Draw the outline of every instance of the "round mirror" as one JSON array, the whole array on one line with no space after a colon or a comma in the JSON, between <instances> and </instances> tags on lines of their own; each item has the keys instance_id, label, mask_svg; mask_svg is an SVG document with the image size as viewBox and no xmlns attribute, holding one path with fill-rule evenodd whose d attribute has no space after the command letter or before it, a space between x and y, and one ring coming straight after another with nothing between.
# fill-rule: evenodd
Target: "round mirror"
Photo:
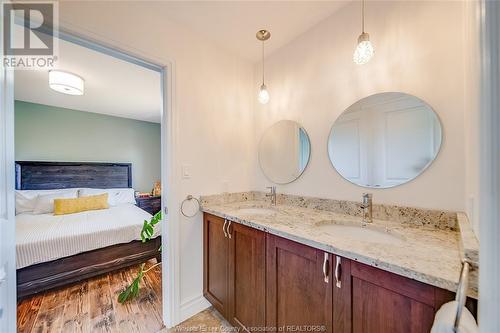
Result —
<instances>
[{"instance_id":1,"label":"round mirror","mask_svg":"<svg viewBox=\"0 0 500 333\"><path fill-rule=\"evenodd\" d=\"M390 92L377 94L362 99L352 105L340 115L333 125L328 140L328 152L331 163L340 175L352 183L365 187L376 188L390 188L411 181L424 171L436 157L440 149L442 138L442 130L438 116L427 103L416 97L404 93Z\"/></svg>"},{"instance_id":2,"label":"round mirror","mask_svg":"<svg viewBox=\"0 0 500 333\"><path fill-rule=\"evenodd\" d=\"M264 133L260 142L259 149L259 161L261 168L268 179L277 184L287 184L297 179L304 171L309 161L310 155L310 141L306 132L302 126L296 122L288 120L282 120L269 127Z\"/></svg>"}]
</instances>

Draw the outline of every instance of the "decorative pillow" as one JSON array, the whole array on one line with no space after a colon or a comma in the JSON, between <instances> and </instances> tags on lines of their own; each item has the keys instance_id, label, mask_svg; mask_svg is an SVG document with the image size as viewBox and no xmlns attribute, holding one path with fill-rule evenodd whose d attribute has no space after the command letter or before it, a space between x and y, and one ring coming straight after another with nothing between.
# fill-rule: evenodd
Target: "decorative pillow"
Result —
<instances>
[{"instance_id":1,"label":"decorative pillow","mask_svg":"<svg viewBox=\"0 0 500 333\"><path fill-rule=\"evenodd\" d=\"M75 191L63 192L62 193L44 194L38 195L33 210L33 214L41 214L52 213L54 210L54 200L61 198L77 198L77 190L73 190Z\"/></svg>"},{"instance_id":2,"label":"decorative pillow","mask_svg":"<svg viewBox=\"0 0 500 333\"><path fill-rule=\"evenodd\" d=\"M61 215L77 213L86 211L95 210L105 209L109 208L108 201L108 193L103 194L69 199L54 199L54 215Z\"/></svg>"},{"instance_id":3,"label":"decorative pillow","mask_svg":"<svg viewBox=\"0 0 500 333\"><path fill-rule=\"evenodd\" d=\"M27 213L33 213L33 211L37 201L39 195L43 195L61 193L77 193L78 188L74 188L70 189L62 189L40 190L15 190L15 198L16 214Z\"/></svg>"},{"instance_id":4,"label":"decorative pillow","mask_svg":"<svg viewBox=\"0 0 500 333\"><path fill-rule=\"evenodd\" d=\"M134 189L130 188L124 188L102 189L98 189L84 188L79 190L79 197L85 197L93 195L97 195L107 193L108 195L108 203L110 206L114 206L122 204L136 204L135 197L135 193Z\"/></svg>"}]
</instances>

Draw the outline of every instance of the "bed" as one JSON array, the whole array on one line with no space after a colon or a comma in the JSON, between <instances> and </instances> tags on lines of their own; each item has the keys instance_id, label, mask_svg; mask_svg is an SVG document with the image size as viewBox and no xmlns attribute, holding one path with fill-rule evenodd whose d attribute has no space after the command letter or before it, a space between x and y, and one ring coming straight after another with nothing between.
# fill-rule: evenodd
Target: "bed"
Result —
<instances>
[{"instance_id":1,"label":"bed","mask_svg":"<svg viewBox=\"0 0 500 333\"><path fill-rule=\"evenodd\" d=\"M16 242L18 299L54 288L59 287L128 266L138 264L153 258L161 260L158 250L161 244L161 237L159 227L151 241L144 243L140 242L140 233L144 219L149 220L151 215L131 203L124 203L102 210L90 211L66 215L55 216L51 213L41 214L19 213L16 217ZM115 188L131 188L131 164L126 163L28 162L16 162L16 190L48 190L55 189L88 188L110 189Z\"/></svg>"}]
</instances>

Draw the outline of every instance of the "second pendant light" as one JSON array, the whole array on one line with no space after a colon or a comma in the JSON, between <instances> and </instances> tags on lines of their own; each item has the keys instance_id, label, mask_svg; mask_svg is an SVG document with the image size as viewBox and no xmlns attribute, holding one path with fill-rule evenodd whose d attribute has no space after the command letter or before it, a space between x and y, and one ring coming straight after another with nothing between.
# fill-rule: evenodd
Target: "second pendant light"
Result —
<instances>
[{"instance_id":1,"label":"second pendant light","mask_svg":"<svg viewBox=\"0 0 500 333\"><path fill-rule=\"evenodd\" d=\"M362 0L362 32L358 39L358 44L354 52L353 56L353 60L355 63L360 65L368 63L374 55L374 50L369 38L369 34L364 31L364 24L365 0Z\"/></svg>"}]
</instances>

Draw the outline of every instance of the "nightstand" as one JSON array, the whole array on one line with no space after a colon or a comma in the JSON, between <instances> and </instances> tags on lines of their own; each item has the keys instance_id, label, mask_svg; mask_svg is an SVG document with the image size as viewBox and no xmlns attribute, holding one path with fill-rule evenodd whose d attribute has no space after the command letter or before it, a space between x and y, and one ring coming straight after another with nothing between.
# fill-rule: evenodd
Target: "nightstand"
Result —
<instances>
[{"instance_id":1,"label":"nightstand","mask_svg":"<svg viewBox=\"0 0 500 333\"><path fill-rule=\"evenodd\" d=\"M161 196L153 196L149 197L137 197L136 200L136 205L140 208L148 212L153 215L160 211L161 209Z\"/></svg>"}]
</instances>

